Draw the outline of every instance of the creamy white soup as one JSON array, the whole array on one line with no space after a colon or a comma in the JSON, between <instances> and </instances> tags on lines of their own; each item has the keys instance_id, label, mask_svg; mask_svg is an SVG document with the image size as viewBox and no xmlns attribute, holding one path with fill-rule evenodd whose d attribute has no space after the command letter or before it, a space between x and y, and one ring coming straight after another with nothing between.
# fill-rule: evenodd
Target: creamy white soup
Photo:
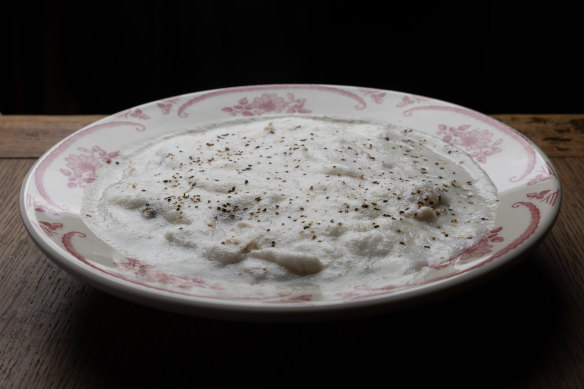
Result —
<instances>
[{"instance_id":1,"label":"creamy white soup","mask_svg":"<svg viewBox=\"0 0 584 389\"><path fill-rule=\"evenodd\" d=\"M171 134L136 146L99 171L99 179L86 188L82 209L83 220L96 235L117 250L121 258L130 257L170 272L237 286L243 290L271 290L275 288L306 288L326 295L359 284L380 285L408 283L421 280L435 267L469 247L494 226L497 204L497 190L484 171L464 152L434 137L409 129L385 123L317 117L275 117L226 122Z\"/></svg>"}]
</instances>

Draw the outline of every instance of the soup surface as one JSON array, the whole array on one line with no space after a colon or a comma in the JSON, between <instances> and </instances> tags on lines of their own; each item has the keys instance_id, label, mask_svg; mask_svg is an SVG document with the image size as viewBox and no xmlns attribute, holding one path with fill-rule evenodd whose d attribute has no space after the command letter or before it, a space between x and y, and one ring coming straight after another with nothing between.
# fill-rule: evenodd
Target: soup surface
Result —
<instances>
[{"instance_id":1,"label":"soup surface","mask_svg":"<svg viewBox=\"0 0 584 389\"><path fill-rule=\"evenodd\" d=\"M358 284L389 285L421 281L442 263L477 242L481 235L493 228L497 206L497 190L484 171L464 152L432 136L386 123L318 117L275 117L219 123L202 128L173 133L122 152L119 157L99 171L99 178L85 189L82 210L84 221L91 230L120 253L114 260L123 262L127 256L175 274L194 276L239 287L244 294L249 290L271 292L275 288L302 288L328 295Z\"/></svg>"}]
</instances>

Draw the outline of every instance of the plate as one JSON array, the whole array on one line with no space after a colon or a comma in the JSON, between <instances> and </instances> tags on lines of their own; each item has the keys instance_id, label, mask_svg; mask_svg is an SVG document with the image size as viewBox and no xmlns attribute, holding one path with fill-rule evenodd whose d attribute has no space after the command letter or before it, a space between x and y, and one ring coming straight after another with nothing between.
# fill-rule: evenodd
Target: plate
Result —
<instances>
[{"instance_id":1,"label":"plate","mask_svg":"<svg viewBox=\"0 0 584 389\"><path fill-rule=\"evenodd\" d=\"M518 259L537 243L553 225L561 204L561 189L558 174L548 158L538 147L518 132L495 119L470 109L436 99L400 92L348 86L305 84L244 86L200 92L162 99L125 110L84 127L58 143L42 156L30 170L22 185L20 207L24 223L31 237L50 259L67 271L99 289L134 302L170 311L213 318L240 320L287 320L342 317L364 313L386 311L441 295L493 273ZM243 117L268 117L272 115L323 115L385 121L415 129L440 138L464 151L480 165L495 184L500 197L495 228L463 253L443 263L435 277L414 284L377 286L358 285L324 300L310 294L284 291L270 295L240 296L225 289L221 294L214 293L222 285L214 280L182 276L130 259L126 262L114 261L112 249L92 234L80 218L80 207L84 188L98 177L100 167L113 162L121 150L139 141L160 136L171 131L191 128L209 123Z\"/></svg>"}]
</instances>

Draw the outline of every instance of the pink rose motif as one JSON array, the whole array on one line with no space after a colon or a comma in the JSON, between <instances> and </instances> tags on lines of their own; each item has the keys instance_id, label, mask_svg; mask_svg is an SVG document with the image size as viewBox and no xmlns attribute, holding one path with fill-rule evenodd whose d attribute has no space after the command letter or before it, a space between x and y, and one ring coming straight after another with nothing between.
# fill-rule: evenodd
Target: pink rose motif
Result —
<instances>
[{"instance_id":1,"label":"pink rose motif","mask_svg":"<svg viewBox=\"0 0 584 389\"><path fill-rule=\"evenodd\" d=\"M276 93L272 93L270 94L264 94L260 97L253 100L252 106L263 113L272 112L280 112L287 106L287 102L282 98L278 97Z\"/></svg>"},{"instance_id":2,"label":"pink rose motif","mask_svg":"<svg viewBox=\"0 0 584 389\"><path fill-rule=\"evenodd\" d=\"M456 127L449 126L442 124L439 126L438 135L442 135L442 139L446 142L464 148L478 163L486 163L487 157L492 155L501 151L499 147L503 140L499 139L491 143L493 135L490 131L486 130L470 129L470 125L463 125Z\"/></svg>"},{"instance_id":3,"label":"pink rose motif","mask_svg":"<svg viewBox=\"0 0 584 389\"><path fill-rule=\"evenodd\" d=\"M306 99L294 99L294 97L292 94L288 94L288 96L291 101L290 105L288 106L287 113L310 113L311 111L304 108L305 100Z\"/></svg>"},{"instance_id":4,"label":"pink rose motif","mask_svg":"<svg viewBox=\"0 0 584 389\"><path fill-rule=\"evenodd\" d=\"M286 98L278 96L276 93L264 93L259 97L255 97L251 103L249 101L247 97L241 98L238 103L230 107L225 107L221 110L235 116L239 115L246 116L260 116L267 113L279 113L284 111L287 113L308 113L312 112L304 107L305 99L301 98L297 98L291 93L287 93Z\"/></svg>"},{"instance_id":5,"label":"pink rose motif","mask_svg":"<svg viewBox=\"0 0 584 389\"><path fill-rule=\"evenodd\" d=\"M459 144L468 150L471 150L477 148L487 148L493 134L486 130L478 131L480 130L474 130L466 132L462 132L458 134L459 138L459 142L456 144Z\"/></svg>"},{"instance_id":6,"label":"pink rose motif","mask_svg":"<svg viewBox=\"0 0 584 389\"><path fill-rule=\"evenodd\" d=\"M64 159L68 162L66 165L70 168L72 172L71 176L79 178L83 182L88 183L92 182L96 179L95 170L101 165L93 156L81 155L70 155ZM77 186L74 183L73 186Z\"/></svg>"},{"instance_id":7,"label":"pink rose motif","mask_svg":"<svg viewBox=\"0 0 584 389\"><path fill-rule=\"evenodd\" d=\"M69 181L67 185L69 188L84 187L85 184L90 183L96 180L97 176L96 172L99 167L103 166L103 163L111 163L113 158L117 157L120 152L115 152L109 153L97 146L93 146L91 150L83 147L77 148L84 154L72 154L65 157L66 167L70 169L60 169L60 171L63 175L67 176Z\"/></svg>"}]
</instances>

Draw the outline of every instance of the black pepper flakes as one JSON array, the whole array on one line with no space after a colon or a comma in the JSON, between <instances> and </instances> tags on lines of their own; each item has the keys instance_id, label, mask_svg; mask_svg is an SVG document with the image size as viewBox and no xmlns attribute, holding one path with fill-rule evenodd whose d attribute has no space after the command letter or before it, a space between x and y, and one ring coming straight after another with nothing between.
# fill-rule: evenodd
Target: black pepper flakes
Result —
<instances>
[{"instance_id":1,"label":"black pepper flakes","mask_svg":"<svg viewBox=\"0 0 584 389\"><path fill-rule=\"evenodd\" d=\"M146 218L151 218L155 217L157 213L155 209L147 205L141 209L142 216Z\"/></svg>"}]
</instances>

